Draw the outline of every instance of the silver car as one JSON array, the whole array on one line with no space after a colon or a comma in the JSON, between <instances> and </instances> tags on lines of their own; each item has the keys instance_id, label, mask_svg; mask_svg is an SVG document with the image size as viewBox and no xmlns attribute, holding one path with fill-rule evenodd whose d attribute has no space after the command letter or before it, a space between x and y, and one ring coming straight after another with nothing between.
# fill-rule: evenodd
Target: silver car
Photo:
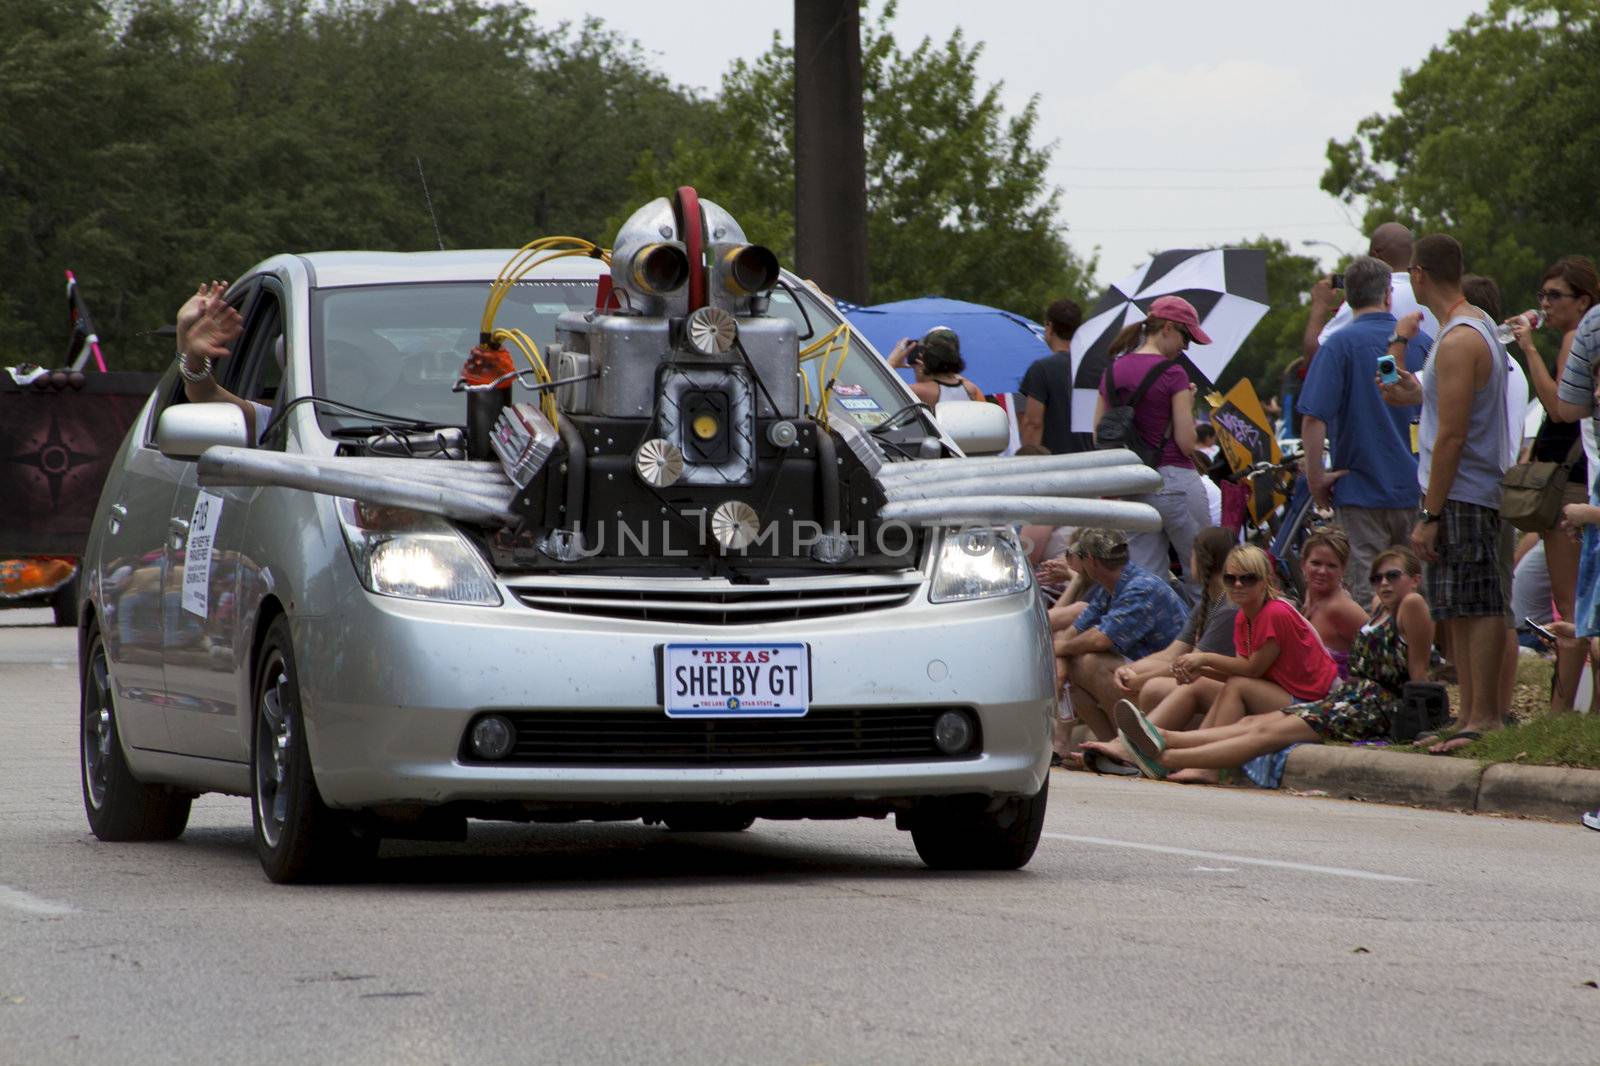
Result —
<instances>
[{"instance_id":1,"label":"silver car","mask_svg":"<svg viewBox=\"0 0 1600 1066\"><path fill-rule=\"evenodd\" d=\"M260 442L247 441L236 407L186 403L176 369L164 378L127 436L104 489L84 563L80 659L83 792L90 828L103 840L172 839L183 832L193 796L211 791L250 797L258 855L273 881L329 878L374 855L381 838L461 839L467 821L643 820L675 830L741 831L758 818L893 817L932 867L1018 868L1032 856L1045 813L1055 676L1044 613L1019 544L1002 526L979 538L933 528L893 561L748 571L732 565L643 567L621 558L570 568L460 520L295 487L203 484L197 459L208 447L248 448L284 461L438 459L416 469L443 471L462 443L463 395L452 390L507 251L283 255L262 262L229 289L246 329L218 373L223 386L273 413ZM799 388L817 397L830 385L866 426L894 420L952 448L961 434L942 431L894 374L858 339L862 351L826 373L812 361ZM593 311L604 265L572 257L538 268L513 285L498 313L548 353L561 323ZM803 345L844 322L831 304L785 273L765 310ZM770 716L692 714L725 697L730 707L763 664L777 686ZM991 429L989 404L949 415ZM589 487L596 501L608 475L591 462ZM514 399L536 407L541 397L518 383Z\"/></svg>"}]
</instances>

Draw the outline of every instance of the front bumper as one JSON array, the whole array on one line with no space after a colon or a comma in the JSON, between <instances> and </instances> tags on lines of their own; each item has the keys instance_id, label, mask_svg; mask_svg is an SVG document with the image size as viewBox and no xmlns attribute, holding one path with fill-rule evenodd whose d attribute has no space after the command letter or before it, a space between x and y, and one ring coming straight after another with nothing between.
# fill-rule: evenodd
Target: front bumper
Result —
<instances>
[{"instance_id":1,"label":"front bumper","mask_svg":"<svg viewBox=\"0 0 1600 1066\"><path fill-rule=\"evenodd\" d=\"M1042 610L1032 592L985 601L932 605L922 592L904 607L840 617L749 626L700 626L553 614L509 602L495 609L405 601L355 591L330 615L294 619L294 640L315 777L324 801L335 807L462 803L558 805L843 801L866 805L878 800L953 794L1015 795L1036 793L1048 772L1054 677ZM815 765L797 759L773 765L628 766L553 766L465 763L458 757L468 722L483 711L658 710L657 647L666 641L805 641L811 647L813 709L963 706L977 711L983 738L981 754L961 758Z\"/></svg>"}]
</instances>

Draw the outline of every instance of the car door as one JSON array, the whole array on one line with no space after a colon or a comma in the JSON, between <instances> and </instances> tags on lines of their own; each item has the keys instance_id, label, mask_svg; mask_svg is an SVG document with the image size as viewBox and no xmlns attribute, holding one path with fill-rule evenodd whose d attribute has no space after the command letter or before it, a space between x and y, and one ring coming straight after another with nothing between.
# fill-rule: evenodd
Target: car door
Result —
<instances>
[{"instance_id":1,"label":"car door","mask_svg":"<svg viewBox=\"0 0 1600 1066\"><path fill-rule=\"evenodd\" d=\"M239 611L240 565L239 550L250 507L259 489L247 487L200 487L197 461L185 460L172 502L163 590L164 603L163 656L167 694L166 715L174 752L210 758L245 762L249 746L239 724L240 677L249 672L249 648L241 646ZM275 282L260 282L249 296L244 330L230 357L218 367L219 382L232 393L248 399L258 399L268 375L258 372L262 359L275 367L272 348L282 334L279 296Z\"/></svg>"},{"instance_id":2,"label":"car door","mask_svg":"<svg viewBox=\"0 0 1600 1066\"><path fill-rule=\"evenodd\" d=\"M103 632L111 677L118 728L125 742L136 748L171 750L165 715L162 595L166 557L164 549L174 496L183 473L182 464L161 454L155 445L155 426L162 412L182 396L182 382L174 371L164 376L149 407L131 431L134 435L121 467L109 477L105 489L111 496L99 548L102 600L104 607Z\"/></svg>"}]
</instances>

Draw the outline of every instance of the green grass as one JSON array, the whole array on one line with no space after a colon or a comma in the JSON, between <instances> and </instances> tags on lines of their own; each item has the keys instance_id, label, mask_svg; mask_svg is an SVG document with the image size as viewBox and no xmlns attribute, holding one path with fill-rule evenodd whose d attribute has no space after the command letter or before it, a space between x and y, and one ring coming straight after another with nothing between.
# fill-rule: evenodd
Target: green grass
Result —
<instances>
[{"instance_id":1,"label":"green grass","mask_svg":"<svg viewBox=\"0 0 1600 1066\"><path fill-rule=\"evenodd\" d=\"M1486 763L1515 762L1532 765L1570 766L1600 769L1600 715L1566 713L1541 715L1519 724L1485 734L1481 739L1459 750L1457 754Z\"/></svg>"},{"instance_id":2,"label":"green grass","mask_svg":"<svg viewBox=\"0 0 1600 1066\"><path fill-rule=\"evenodd\" d=\"M1554 714L1544 713L1525 721L1486 734L1480 739L1448 754L1456 757L1471 758L1486 763L1514 762L1525 765L1565 766L1600 769L1600 715ZM1389 750L1416 753L1426 753L1427 748L1397 745Z\"/></svg>"}]
</instances>

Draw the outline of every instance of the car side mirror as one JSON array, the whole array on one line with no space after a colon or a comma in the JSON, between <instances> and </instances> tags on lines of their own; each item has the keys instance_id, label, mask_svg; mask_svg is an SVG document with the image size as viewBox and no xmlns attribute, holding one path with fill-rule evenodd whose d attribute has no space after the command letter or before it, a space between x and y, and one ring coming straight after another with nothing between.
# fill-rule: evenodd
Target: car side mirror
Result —
<instances>
[{"instance_id":1,"label":"car side mirror","mask_svg":"<svg viewBox=\"0 0 1600 1066\"><path fill-rule=\"evenodd\" d=\"M1000 454L1010 443L1010 423L1006 411L997 405L986 402L965 402L955 401L936 404L934 416L942 431L951 438L965 456Z\"/></svg>"},{"instance_id":2,"label":"car side mirror","mask_svg":"<svg viewBox=\"0 0 1600 1066\"><path fill-rule=\"evenodd\" d=\"M211 446L249 447L251 443L243 411L232 402L179 403L169 407L160 414L155 436L157 448L168 457L184 459L196 458Z\"/></svg>"}]
</instances>

